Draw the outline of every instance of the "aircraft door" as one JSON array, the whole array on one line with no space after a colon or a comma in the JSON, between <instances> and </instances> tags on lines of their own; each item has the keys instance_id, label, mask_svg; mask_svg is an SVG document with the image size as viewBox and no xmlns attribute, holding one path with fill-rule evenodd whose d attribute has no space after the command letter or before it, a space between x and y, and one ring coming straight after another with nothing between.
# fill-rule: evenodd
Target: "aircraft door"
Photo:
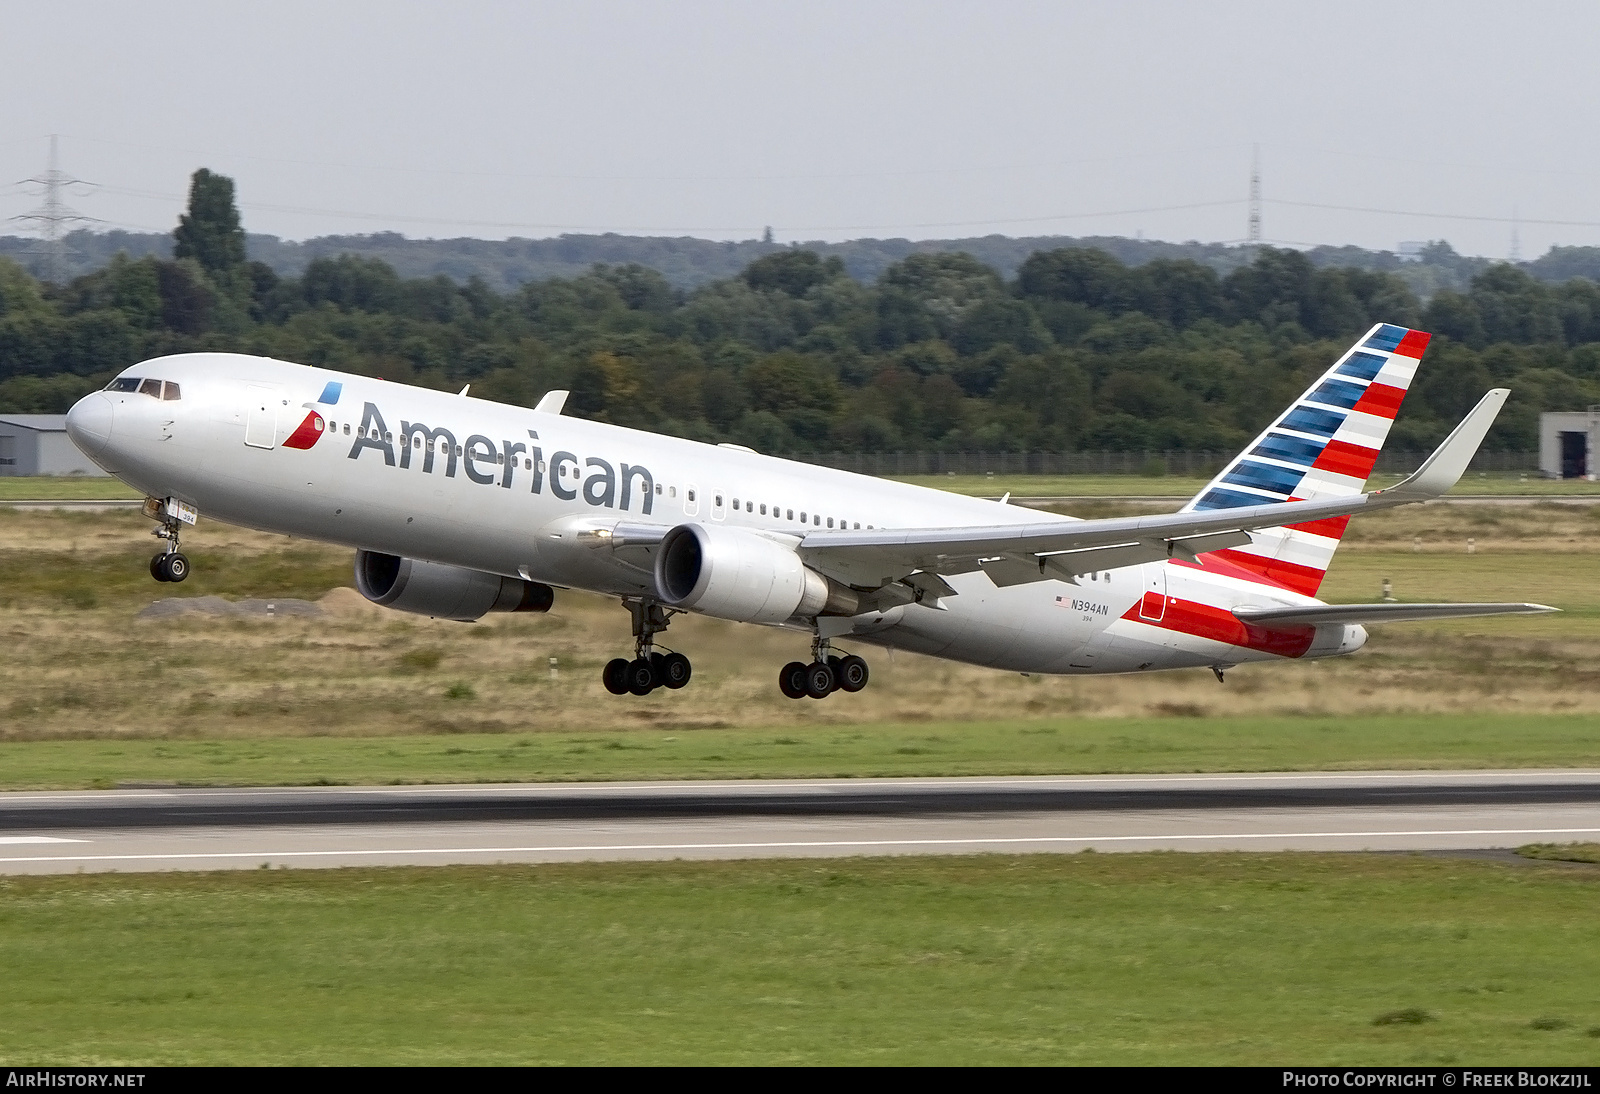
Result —
<instances>
[{"instance_id":1,"label":"aircraft door","mask_svg":"<svg viewBox=\"0 0 1600 1094\"><path fill-rule=\"evenodd\" d=\"M276 387L249 385L247 389L247 418L244 442L247 446L269 449L274 448L276 443L278 409L281 400Z\"/></svg>"},{"instance_id":2,"label":"aircraft door","mask_svg":"<svg viewBox=\"0 0 1600 1094\"><path fill-rule=\"evenodd\" d=\"M1139 615L1142 620L1153 622L1161 621L1164 617L1167 599L1167 567L1165 563L1148 563L1143 565L1144 577L1144 591L1141 602Z\"/></svg>"}]
</instances>

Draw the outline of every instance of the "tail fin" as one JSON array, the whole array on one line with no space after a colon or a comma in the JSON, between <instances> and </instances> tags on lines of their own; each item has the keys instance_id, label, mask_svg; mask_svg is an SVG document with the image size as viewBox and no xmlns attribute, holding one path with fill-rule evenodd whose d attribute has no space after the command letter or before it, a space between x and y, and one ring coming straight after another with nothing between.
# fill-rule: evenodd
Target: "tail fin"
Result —
<instances>
[{"instance_id":1,"label":"tail fin","mask_svg":"<svg viewBox=\"0 0 1600 1094\"><path fill-rule=\"evenodd\" d=\"M1377 324L1182 510L1186 512L1357 495L1363 490L1431 335L1390 324ZM1350 518L1340 517L1252 533L1252 544L1200 556L1203 565L1258 581L1262 580L1307 595L1315 595Z\"/></svg>"}]
</instances>

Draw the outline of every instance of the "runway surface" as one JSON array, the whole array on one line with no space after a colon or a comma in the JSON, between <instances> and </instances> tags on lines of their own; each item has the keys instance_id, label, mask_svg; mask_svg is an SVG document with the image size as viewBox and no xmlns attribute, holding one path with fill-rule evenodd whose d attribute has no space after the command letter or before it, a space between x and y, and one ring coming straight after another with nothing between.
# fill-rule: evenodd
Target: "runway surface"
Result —
<instances>
[{"instance_id":1,"label":"runway surface","mask_svg":"<svg viewBox=\"0 0 1600 1094\"><path fill-rule=\"evenodd\" d=\"M1600 840L1600 770L824 780L266 789L179 789L0 794L0 873L429 864L1003 852L1290 850L1432 850L1510 848L1526 843Z\"/></svg>"}]
</instances>

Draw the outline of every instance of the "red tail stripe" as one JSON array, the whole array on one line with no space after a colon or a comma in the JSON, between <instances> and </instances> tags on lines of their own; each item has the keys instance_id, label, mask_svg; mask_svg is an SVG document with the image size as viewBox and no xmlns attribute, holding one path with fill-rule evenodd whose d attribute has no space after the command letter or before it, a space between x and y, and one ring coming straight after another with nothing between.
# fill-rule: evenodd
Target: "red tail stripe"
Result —
<instances>
[{"instance_id":1,"label":"red tail stripe","mask_svg":"<svg viewBox=\"0 0 1600 1094\"><path fill-rule=\"evenodd\" d=\"M1397 413L1406 394L1405 389L1377 383L1372 383L1352 410L1356 412L1364 413L1393 420Z\"/></svg>"},{"instance_id":2,"label":"red tail stripe","mask_svg":"<svg viewBox=\"0 0 1600 1094\"><path fill-rule=\"evenodd\" d=\"M1337 440L1329 441L1325 449L1313 464L1313 468L1364 480L1369 476L1378 456L1378 450Z\"/></svg>"},{"instance_id":3,"label":"red tail stripe","mask_svg":"<svg viewBox=\"0 0 1600 1094\"><path fill-rule=\"evenodd\" d=\"M1291 529L1337 540L1341 538L1350 520L1350 516L1341 516L1286 526Z\"/></svg>"},{"instance_id":4,"label":"red tail stripe","mask_svg":"<svg viewBox=\"0 0 1600 1094\"><path fill-rule=\"evenodd\" d=\"M1315 595L1325 575L1325 570L1253 554L1230 548L1211 553L1286 589L1307 595Z\"/></svg>"},{"instance_id":5,"label":"red tail stripe","mask_svg":"<svg viewBox=\"0 0 1600 1094\"><path fill-rule=\"evenodd\" d=\"M1394 352L1399 355L1415 358L1421 358L1431 338L1431 334L1411 329L1402 339Z\"/></svg>"},{"instance_id":6,"label":"red tail stripe","mask_svg":"<svg viewBox=\"0 0 1600 1094\"><path fill-rule=\"evenodd\" d=\"M1300 657L1308 650L1314 640L1315 628L1310 626L1271 630L1242 622L1225 609L1197 602L1168 597L1163 617L1160 621L1141 617L1141 602L1135 602L1121 618L1150 626L1287 657Z\"/></svg>"}]
</instances>

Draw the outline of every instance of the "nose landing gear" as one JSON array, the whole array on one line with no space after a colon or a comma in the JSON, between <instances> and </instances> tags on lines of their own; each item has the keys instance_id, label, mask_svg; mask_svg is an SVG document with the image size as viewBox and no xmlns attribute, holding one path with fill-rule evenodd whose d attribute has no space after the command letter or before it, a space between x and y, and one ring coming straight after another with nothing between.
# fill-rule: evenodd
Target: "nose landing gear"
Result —
<instances>
[{"instance_id":1,"label":"nose landing gear","mask_svg":"<svg viewBox=\"0 0 1600 1094\"><path fill-rule=\"evenodd\" d=\"M152 535L166 541L164 549L151 558L150 569L151 576L158 582L182 582L189 576L190 566L188 558L180 551L179 534L183 523L193 525L197 519L197 512L193 507L172 498L164 499L146 498L143 511L144 515L159 522L159 526L152 530Z\"/></svg>"},{"instance_id":2,"label":"nose landing gear","mask_svg":"<svg viewBox=\"0 0 1600 1094\"><path fill-rule=\"evenodd\" d=\"M636 652L635 659L616 658L607 663L602 674L602 681L607 691L616 695L630 694L645 696L659 686L677 691L687 685L692 677L692 665L687 657L678 652L663 652L654 648L654 636L669 625L672 613L653 601L624 601L632 613Z\"/></svg>"},{"instance_id":3,"label":"nose landing gear","mask_svg":"<svg viewBox=\"0 0 1600 1094\"><path fill-rule=\"evenodd\" d=\"M176 549L175 541L173 548L156 554L151 558L150 569L152 577L159 582L181 582L188 577L190 566L186 555Z\"/></svg>"}]
</instances>

